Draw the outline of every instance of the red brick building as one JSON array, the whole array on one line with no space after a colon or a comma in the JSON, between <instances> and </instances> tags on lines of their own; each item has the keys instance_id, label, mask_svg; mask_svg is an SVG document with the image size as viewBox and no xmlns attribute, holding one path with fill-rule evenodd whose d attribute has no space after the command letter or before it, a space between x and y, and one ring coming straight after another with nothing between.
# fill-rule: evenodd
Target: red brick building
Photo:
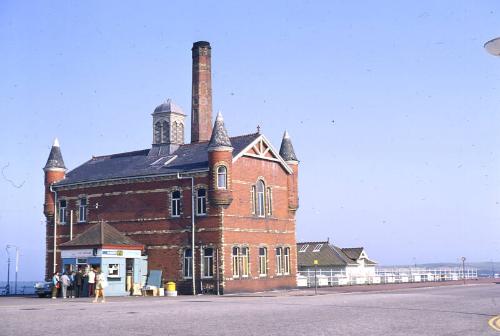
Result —
<instances>
[{"instance_id":1,"label":"red brick building","mask_svg":"<svg viewBox=\"0 0 500 336\"><path fill-rule=\"evenodd\" d=\"M193 65L191 131L191 143L184 143L185 114L169 99L153 111L153 144L145 150L95 157L67 173L58 142L54 142L45 169L45 197L44 212L47 219L46 234L46 276L61 268L59 245L66 242L99 222L104 221L135 241L144 244L149 269L162 269L164 280L176 282L180 291L186 293L208 289L225 293L296 287L296 260L295 213L298 207L298 164L289 135L285 132L279 152L275 150L265 136L260 132L232 137L228 136L222 114L218 114L212 129L211 48L209 42L195 42L192 49Z\"/></svg>"}]
</instances>

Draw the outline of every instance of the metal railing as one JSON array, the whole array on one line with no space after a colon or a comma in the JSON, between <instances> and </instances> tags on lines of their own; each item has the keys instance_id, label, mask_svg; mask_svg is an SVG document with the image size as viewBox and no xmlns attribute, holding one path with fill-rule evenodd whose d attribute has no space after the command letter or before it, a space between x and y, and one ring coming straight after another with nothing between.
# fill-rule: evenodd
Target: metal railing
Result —
<instances>
[{"instance_id":1,"label":"metal railing","mask_svg":"<svg viewBox=\"0 0 500 336\"><path fill-rule=\"evenodd\" d=\"M314 269L310 270L298 271L297 282L299 287L314 287L316 278L317 286L337 286L352 285L402 283L419 282L453 281L474 279L478 279L477 269L473 268L467 268L463 269L458 267L456 268L438 268L434 269L420 268L382 268L376 269L374 273L360 274L350 274L345 271L318 269L315 276Z\"/></svg>"}]
</instances>

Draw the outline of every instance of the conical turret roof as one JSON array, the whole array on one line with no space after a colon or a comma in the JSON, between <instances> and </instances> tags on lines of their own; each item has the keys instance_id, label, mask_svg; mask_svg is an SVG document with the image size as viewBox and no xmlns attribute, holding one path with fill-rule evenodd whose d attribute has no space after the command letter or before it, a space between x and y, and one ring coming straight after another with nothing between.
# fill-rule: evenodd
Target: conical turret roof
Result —
<instances>
[{"instance_id":1,"label":"conical turret roof","mask_svg":"<svg viewBox=\"0 0 500 336\"><path fill-rule=\"evenodd\" d=\"M287 131L285 131L283 137L279 153L282 158L286 161L298 161L292 144L291 139Z\"/></svg>"},{"instance_id":2,"label":"conical turret roof","mask_svg":"<svg viewBox=\"0 0 500 336\"><path fill-rule=\"evenodd\" d=\"M62 156L58 140L56 137L52 146L48 159L44 168L45 170L50 169L58 168L59 169L66 169Z\"/></svg>"},{"instance_id":3,"label":"conical turret roof","mask_svg":"<svg viewBox=\"0 0 500 336\"><path fill-rule=\"evenodd\" d=\"M231 149L233 148L225 127L223 117L221 112L219 111L216 118L212 132L212 133L208 148L209 151L213 150L222 149Z\"/></svg>"}]
</instances>

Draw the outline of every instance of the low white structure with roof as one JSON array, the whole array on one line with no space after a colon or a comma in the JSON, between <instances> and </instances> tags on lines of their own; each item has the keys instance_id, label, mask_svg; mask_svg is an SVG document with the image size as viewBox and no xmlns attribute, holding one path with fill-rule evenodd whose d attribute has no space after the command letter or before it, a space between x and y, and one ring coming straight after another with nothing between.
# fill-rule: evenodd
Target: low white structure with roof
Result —
<instances>
[{"instance_id":1,"label":"low white structure with roof","mask_svg":"<svg viewBox=\"0 0 500 336\"><path fill-rule=\"evenodd\" d=\"M309 286L314 279L314 271L318 280L318 285L326 284L324 278L328 279L327 284L332 285L362 284L369 283L379 283L380 279L376 274L375 270L376 262L369 259L363 247L347 248L341 248L334 245L327 241L321 242L305 242L297 243L297 253L298 271L303 277L307 277ZM304 282L302 279L302 286Z\"/></svg>"}]
</instances>

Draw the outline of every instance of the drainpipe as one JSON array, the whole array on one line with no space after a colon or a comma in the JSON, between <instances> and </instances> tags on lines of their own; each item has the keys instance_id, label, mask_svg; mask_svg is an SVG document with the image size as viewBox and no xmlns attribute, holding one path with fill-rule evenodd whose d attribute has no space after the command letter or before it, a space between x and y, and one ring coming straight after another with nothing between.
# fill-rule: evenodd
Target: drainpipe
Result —
<instances>
[{"instance_id":1,"label":"drainpipe","mask_svg":"<svg viewBox=\"0 0 500 336\"><path fill-rule=\"evenodd\" d=\"M70 210L70 240L74 239L73 238L73 210Z\"/></svg>"},{"instance_id":2,"label":"drainpipe","mask_svg":"<svg viewBox=\"0 0 500 336\"><path fill-rule=\"evenodd\" d=\"M192 223L191 221L192 227L191 233L192 247L191 245L192 251L192 259L191 257L192 263L192 295L196 295L196 290L195 267L195 259L196 261L195 254L195 208L194 203L195 205L194 188L194 177L190 176L192 177L181 176L180 173L177 173L177 179L181 180L182 179L190 179L191 181L191 217Z\"/></svg>"},{"instance_id":3,"label":"drainpipe","mask_svg":"<svg viewBox=\"0 0 500 336\"><path fill-rule=\"evenodd\" d=\"M54 193L55 197L54 198L54 225L53 242L54 240L53 249L53 273L57 272L56 271L56 253L57 245L56 241L57 229L57 191L53 190L52 185L50 185L50 191Z\"/></svg>"}]
</instances>

